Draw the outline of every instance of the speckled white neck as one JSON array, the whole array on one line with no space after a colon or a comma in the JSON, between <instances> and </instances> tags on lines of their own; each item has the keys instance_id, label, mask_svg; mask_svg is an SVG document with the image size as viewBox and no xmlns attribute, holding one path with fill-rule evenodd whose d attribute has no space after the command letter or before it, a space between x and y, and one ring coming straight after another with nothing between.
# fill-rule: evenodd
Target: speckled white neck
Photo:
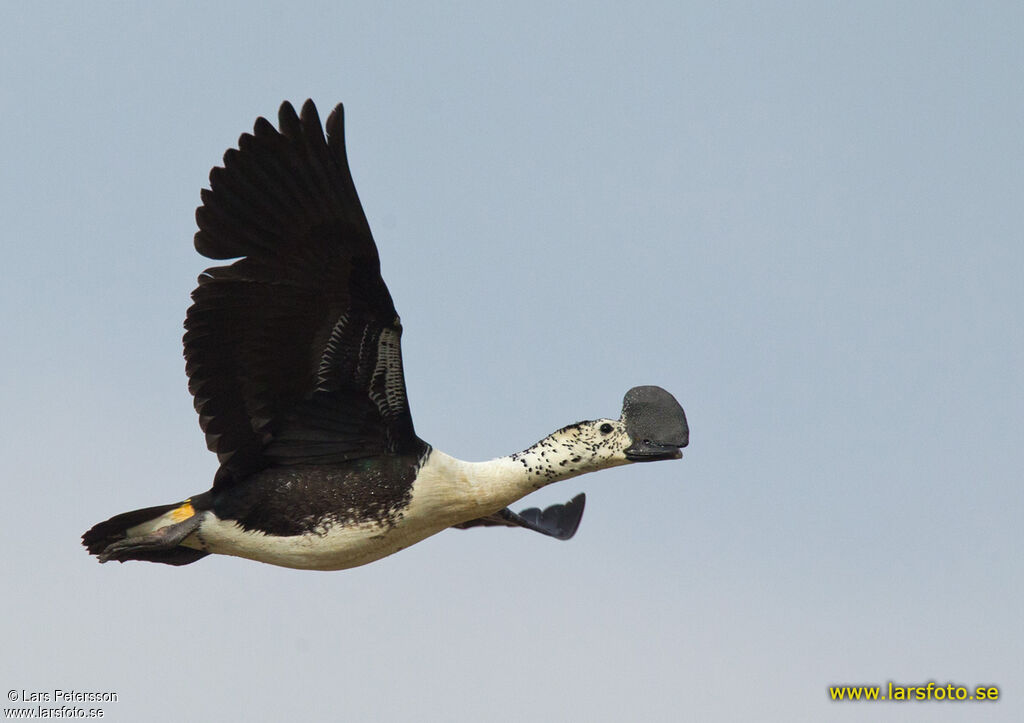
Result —
<instances>
[{"instance_id":1,"label":"speckled white neck","mask_svg":"<svg viewBox=\"0 0 1024 723\"><path fill-rule=\"evenodd\" d=\"M485 514L490 514L507 506L526 495L551 483L602 469L629 463L624 452L630 441L622 423L617 420L600 419L570 425L559 430L521 452L484 462L470 463L461 462L471 495L484 502Z\"/></svg>"}]
</instances>

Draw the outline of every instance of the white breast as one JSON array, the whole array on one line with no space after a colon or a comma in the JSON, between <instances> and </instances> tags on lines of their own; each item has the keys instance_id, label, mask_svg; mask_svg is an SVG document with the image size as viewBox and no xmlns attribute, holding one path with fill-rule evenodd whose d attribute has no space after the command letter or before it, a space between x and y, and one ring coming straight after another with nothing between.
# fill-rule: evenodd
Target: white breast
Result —
<instances>
[{"instance_id":1,"label":"white breast","mask_svg":"<svg viewBox=\"0 0 1024 723\"><path fill-rule=\"evenodd\" d=\"M475 467L434 449L417 474L408 506L398 511L394 523L325 524L315 532L293 536L270 535L245 529L232 520L220 520L212 511L207 511L199 529L182 544L215 553L231 555L291 568L325 570L338 570L364 565L392 554L458 523L493 513L505 505L499 501L483 500L467 471Z\"/></svg>"}]
</instances>

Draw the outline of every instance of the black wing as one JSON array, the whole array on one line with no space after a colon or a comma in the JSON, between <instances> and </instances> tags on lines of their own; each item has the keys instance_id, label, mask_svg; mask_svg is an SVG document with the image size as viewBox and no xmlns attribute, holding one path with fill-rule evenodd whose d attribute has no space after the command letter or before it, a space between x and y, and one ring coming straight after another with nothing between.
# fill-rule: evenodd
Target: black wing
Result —
<instances>
[{"instance_id":1,"label":"black wing","mask_svg":"<svg viewBox=\"0 0 1024 723\"><path fill-rule=\"evenodd\" d=\"M507 508L487 517L479 518L455 525L459 529L466 529L479 526L502 526L526 528L560 540L568 540L574 536L581 521L585 505L585 494L581 493L565 504L555 504L543 509L531 508L523 510L518 514Z\"/></svg>"},{"instance_id":2,"label":"black wing","mask_svg":"<svg viewBox=\"0 0 1024 723\"><path fill-rule=\"evenodd\" d=\"M344 142L342 105L338 105L328 118L326 139L314 104L307 100L299 117L287 101L279 110L279 132L262 116L224 157L224 166L213 169L197 213L196 249L209 259L239 259L230 265L208 268L200 277L185 323L186 372L207 444L222 462L214 486L226 484L271 465L326 464L385 453L416 453L424 445L416 438L408 406L400 351L401 324L379 269L379 256L349 172Z\"/></svg>"}]
</instances>

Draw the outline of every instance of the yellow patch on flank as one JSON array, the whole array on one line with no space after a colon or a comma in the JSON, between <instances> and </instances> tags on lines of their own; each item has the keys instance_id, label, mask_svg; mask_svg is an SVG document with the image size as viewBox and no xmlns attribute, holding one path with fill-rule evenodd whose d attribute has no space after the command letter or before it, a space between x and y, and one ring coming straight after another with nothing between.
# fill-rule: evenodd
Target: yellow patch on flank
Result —
<instances>
[{"instance_id":1,"label":"yellow patch on flank","mask_svg":"<svg viewBox=\"0 0 1024 723\"><path fill-rule=\"evenodd\" d=\"M189 498L182 505L170 512L170 517L175 523L180 522L189 518L196 514Z\"/></svg>"}]
</instances>

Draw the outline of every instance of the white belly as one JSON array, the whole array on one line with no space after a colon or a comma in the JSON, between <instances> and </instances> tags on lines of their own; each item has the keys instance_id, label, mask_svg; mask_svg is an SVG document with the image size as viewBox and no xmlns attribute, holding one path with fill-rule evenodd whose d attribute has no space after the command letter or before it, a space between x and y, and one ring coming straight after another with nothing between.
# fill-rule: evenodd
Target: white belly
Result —
<instances>
[{"instance_id":1,"label":"white belly","mask_svg":"<svg viewBox=\"0 0 1024 723\"><path fill-rule=\"evenodd\" d=\"M388 556L456 524L495 512L506 504L505 500L483 499L467 481L464 469L467 464L434 450L415 480L408 506L402 510L393 523L326 524L315 532L293 536L270 535L245 529L232 520L221 520L211 511L207 511L199 529L182 544L214 553L231 555L291 568L323 570L341 570L366 564Z\"/></svg>"},{"instance_id":2,"label":"white belly","mask_svg":"<svg viewBox=\"0 0 1024 723\"><path fill-rule=\"evenodd\" d=\"M323 570L339 570L363 565L385 557L441 531L450 525L401 520L393 526L374 522L346 525L334 524L319 532L293 536L268 535L261 532L246 530L232 520L220 520L211 512L206 512L200 528L183 544L215 553L231 555L291 568Z\"/></svg>"}]
</instances>

